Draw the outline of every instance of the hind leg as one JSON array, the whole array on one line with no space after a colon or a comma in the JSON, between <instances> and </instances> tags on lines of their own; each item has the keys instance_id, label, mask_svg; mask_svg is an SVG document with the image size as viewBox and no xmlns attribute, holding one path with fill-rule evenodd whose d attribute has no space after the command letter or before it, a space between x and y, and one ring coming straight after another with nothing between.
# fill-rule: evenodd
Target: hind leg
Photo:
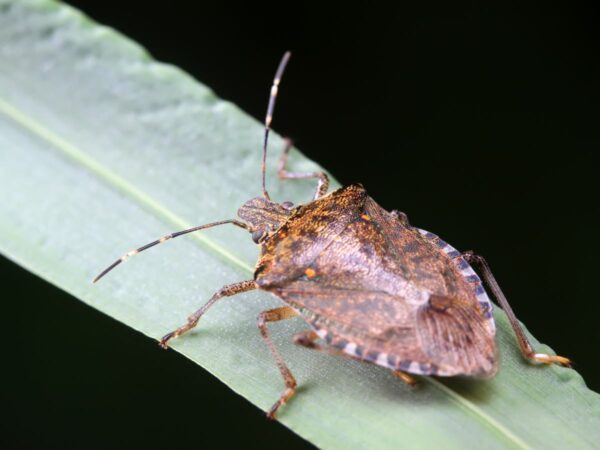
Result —
<instances>
[{"instance_id":1,"label":"hind leg","mask_svg":"<svg viewBox=\"0 0 600 450\"><path fill-rule=\"evenodd\" d=\"M500 288L495 278L487 261L481 256L469 251L463 253L463 257L469 262L479 268L487 285L493 293L503 310L506 314L516 336L521 352L526 359L540 363L547 364L559 364L563 366L570 367L571 361L566 357L535 352L506 298Z\"/></svg>"}]
</instances>

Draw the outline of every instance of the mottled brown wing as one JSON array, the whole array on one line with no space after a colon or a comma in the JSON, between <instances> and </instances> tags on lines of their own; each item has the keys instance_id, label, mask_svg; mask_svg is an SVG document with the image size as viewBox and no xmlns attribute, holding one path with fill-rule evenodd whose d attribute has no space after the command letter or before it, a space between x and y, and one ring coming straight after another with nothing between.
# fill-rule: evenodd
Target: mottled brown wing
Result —
<instances>
[{"instance_id":1,"label":"mottled brown wing","mask_svg":"<svg viewBox=\"0 0 600 450\"><path fill-rule=\"evenodd\" d=\"M442 367L446 367L449 372L456 371L448 374L462 374L483 377L493 376L497 370L497 358L494 337L486 327L484 314L477 308L467 302L457 299L440 298L433 296L429 301L427 307L420 308L417 315L417 327L422 347L430 358Z\"/></svg>"},{"instance_id":2,"label":"mottled brown wing","mask_svg":"<svg viewBox=\"0 0 600 450\"><path fill-rule=\"evenodd\" d=\"M493 374L496 369L494 336L486 328L484 316L472 288L449 257L416 229L402 225L397 217L380 208L365 192L361 186L351 186L335 192L335 200L344 199L344 207L340 208L327 202L328 197L315 202L310 209L299 211L296 222L292 219L282 234L269 241L257 268L257 281L259 285L299 309L320 335L330 343L357 357L383 366L420 374L454 375L461 374L485 376ZM296 224L311 224L310 238L304 239L307 231L297 232ZM302 244L294 248L299 233Z\"/></svg>"}]
</instances>

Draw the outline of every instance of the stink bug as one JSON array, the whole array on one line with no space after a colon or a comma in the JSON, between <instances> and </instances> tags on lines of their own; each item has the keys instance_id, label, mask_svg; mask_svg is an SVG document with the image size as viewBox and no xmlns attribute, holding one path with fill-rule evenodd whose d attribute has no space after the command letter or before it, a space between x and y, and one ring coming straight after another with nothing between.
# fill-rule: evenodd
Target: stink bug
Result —
<instances>
[{"instance_id":1,"label":"stink bug","mask_svg":"<svg viewBox=\"0 0 600 450\"><path fill-rule=\"evenodd\" d=\"M262 159L262 195L246 202L238 211L239 218L212 223L169 234L124 255L97 276L97 281L122 262L140 252L178 236L226 223L232 224L249 231L260 252L253 279L224 286L216 293L180 327L164 336L159 344L166 349L168 342L195 327L204 313L221 298L260 288L277 296L286 305L260 313L257 326L275 359L287 387L268 412L270 418L294 395L297 383L272 341L267 327L268 323L299 316L307 322L309 329L294 336L294 343L311 349L366 361L390 369L408 384L415 384L414 375L491 377L497 372L498 366L492 305L480 279L470 264L479 269L485 283L509 318L523 356L534 363L570 365L569 359L559 356L535 353L485 260L471 252L461 253L435 235L410 225L404 212L383 210L366 192L362 185L354 184L327 194L329 180L324 172L299 173L286 171L286 163L291 144L288 140L277 167L280 179L318 179L314 200L297 207L288 202L279 204L271 200L265 186L265 166L269 133L280 80L291 54L287 52L280 62L272 86L266 115Z\"/></svg>"}]
</instances>

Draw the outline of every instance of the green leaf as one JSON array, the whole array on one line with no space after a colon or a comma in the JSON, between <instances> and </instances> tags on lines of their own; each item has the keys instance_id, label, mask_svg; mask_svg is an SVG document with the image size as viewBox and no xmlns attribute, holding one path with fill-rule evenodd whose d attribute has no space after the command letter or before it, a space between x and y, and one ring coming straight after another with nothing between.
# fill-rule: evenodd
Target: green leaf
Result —
<instances>
[{"instance_id":1,"label":"green leaf","mask_svg":"<svg viewBox=\"0 0 600 450\"><path fill-rule=\"evenodd\" d=\"M0 249L4 255L94 307L155 339L175 327L222 285L250 278L257 251L245 231L226 226L179 239L131 260L95 286L90 282L100 269L128 249L174 230L234 216L242 202L259 194L261 125L176 68L154 62L140 47L111 30L95 24L71 8L49 1L0 1L0 185L4 194L0 206ZM292 346L291 334L307 327L299 318L272 326L273 336L302 387L292 402L281 410L280 421L318 446L329 448L591 448L600 441L600 396L588 390L576 371L558 367L540 367L527 364L521 358L504 314L495 310L502 361L500 375L489 381L424 379L419 389L409 390L388 371L369 364L339 359ZM280 375L256 328L254 319L260 311L281 304L278 300L258 291L223 300L207 314L196 331L173 343L173 347L208 370L241 395L265 410L277 399L283 387ZM309 199L315 186L307 182L276 183L273 164L269 165L269 186L274 199L301 201ZM317 166L296 152L290 163L295 170L314 170ZM272 149L282 145L281 139L274 135ZM550 349L535 342L540 352Z\"/></svg>"}]
</instances>

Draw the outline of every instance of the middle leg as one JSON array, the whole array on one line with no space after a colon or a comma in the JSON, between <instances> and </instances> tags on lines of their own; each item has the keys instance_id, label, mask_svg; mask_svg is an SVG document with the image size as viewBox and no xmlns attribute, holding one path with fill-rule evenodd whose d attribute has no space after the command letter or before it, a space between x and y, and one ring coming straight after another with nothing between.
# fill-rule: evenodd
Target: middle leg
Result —
<instances>
[{"instance_id":1,"label":"middle leg","mask_svg":"<svg viewBox=\"0 0 600 450\"><path fill-rule=\"evenodd\" d=\"M278 400L270 409L267 414L268 418L273 419L278 409L290 399L294 395L297 383L294 377L275 346L271 338L268 330L267 323L279 321L291 318L299 315L294 309L288 306L284 306L262 312L258 317L257 324L262 336L275 360L284 381L286 388Z\"/></svg>"}]
</instances>

